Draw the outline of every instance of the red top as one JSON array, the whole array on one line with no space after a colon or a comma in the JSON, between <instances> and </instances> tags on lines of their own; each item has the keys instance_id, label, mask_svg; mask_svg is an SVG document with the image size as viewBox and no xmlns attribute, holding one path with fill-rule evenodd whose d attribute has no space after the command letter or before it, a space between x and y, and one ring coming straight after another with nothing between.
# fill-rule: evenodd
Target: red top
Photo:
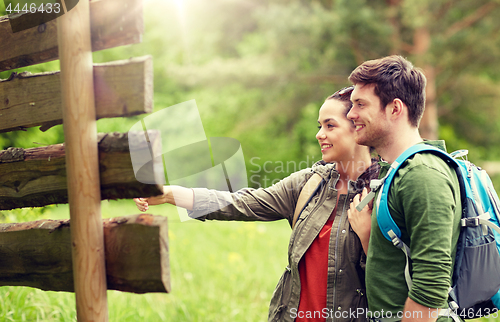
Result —
<instances>
[{"instance_id":1,"label":"red top","mask_svg":"<svg viewBox=\"0 0 500 322\"><path fill-rule=\"evenodd\" d=\"M333 220L328 220L318 235L305 253L299 264L299 271L301 286L300 300L296 320L294 321L301 322L312 321L316 322L321 321L326 321L326 314L327 290L328 261L329 243Z\"/></svg>"}]
</instances>

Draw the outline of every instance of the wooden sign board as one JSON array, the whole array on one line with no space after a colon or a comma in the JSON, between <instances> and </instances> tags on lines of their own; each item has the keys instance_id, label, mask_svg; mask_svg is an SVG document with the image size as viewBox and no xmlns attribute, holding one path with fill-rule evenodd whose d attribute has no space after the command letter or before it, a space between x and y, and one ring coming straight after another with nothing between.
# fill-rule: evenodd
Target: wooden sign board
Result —
<instances>
[{"instance_id":1,"label":"wooden sign board","mask_svg":"<svg viewBox=\"0 0 500 322\"><path fill-rule=\"evenodd\" d=\"M107 285L107 289L137 293L156 292L171 292L170 278L167 217L154 216L147 214L141 214L103 220ZM0 224L0 286L27 286L49 291L74 291L72 258L71 251L70 220L40 220L33 222L6 224Z\"/></svg>"},{"instance_id":2,"label":"wooden sign board","mask_svg":"<svg viewBox=\"0 0 500 322\"><path fill-rule=\"evenodd\" d=\"M26 149L19 148L0 151L0 210L28 207L37 207L68 202L65 152L63 143L49 146ZM130 155L128 133L109 133L98 135L100 181L101 189L101 199L114 199L144 197L159 195L163 193L162 184L146 184L136 181ZM161 161L157 158L150 164L146 165L145 171L154 172L150 175L158 179L158 183L162 181L161 174L156 170L163 169L163 165L158 163ZM157 131L147 131L154 151L161 151L160 137ZM144 153L149 155L150 151L148 146L140 148L144 148ZM153 152L158 156L162 153ZM136 143L139 140L131 140Z\"/></svg>"},{"instance_id":3,"label":"wooden sign board","mask_svg":"<svg viewBox=\"0 0 500 322\"><path fill-rule=\"evenodd\" d=\"M142 4L141 0L95 0L90 2L90 18L92 51L96 51L141 42L144 29ZM8 16L2 16L0 20L0 71L10 70L59 59L57 32L57 19L23 31L13 33L11 27ZM28 14L25 19L30 19Z\"/></svg>"},{"instance_id":4,"label":"wooden sign board","mask_svg":"<svg viewBox=\"0 0 500 322\"><path fill-rule=\"evenodd\" d=\"M60 72L51 72L38 74L23 73L11 76L9 80L0 80L0 133L37 126L41 126L41 130L45 130L52 126L62 123L62 106ZM127 60L93 65L96 118L124 117L153 112L153 68L151 55Z\"/></svg>"}]
</instances>

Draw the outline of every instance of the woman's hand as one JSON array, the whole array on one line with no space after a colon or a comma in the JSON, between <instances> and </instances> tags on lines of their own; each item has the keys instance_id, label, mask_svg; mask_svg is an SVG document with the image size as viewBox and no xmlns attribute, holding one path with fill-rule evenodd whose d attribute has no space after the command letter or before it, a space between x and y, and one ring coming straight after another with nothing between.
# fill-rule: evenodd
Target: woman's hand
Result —
<instances>
[{"instance_id":1,"label":"woman's hand","mask_svg":"<svg viewBox=\"0 0 500 322\"><path fill-rule=\"evenodd\" d=\"M368 247L371 230L371 216L373 204L373 199L369 204L363 208L361 212L357 211L356 207L360 202L368 193L367 189L364 188L360 196L359 194L354 197L352 202L348 211L348 218L352 228L358 236L361 242L365 254L367 254Z\"/></svg>"},{"instance_id":2,"label":"woman's hand","mask_svg":"<svg viewBox=\"0 0 500 322\"><path fill-rule=\"evenodd\" d=\"M162 195L145 198L133 198L139 210L143 212L148 210L150 205L157 205L167 203L181 207L182 207L188 210L193 210L194 197L193 190L191 189L178 186L164 186Z\"/></svg>"},{"instance_id":3,"label":"woman's hand","mask_svg":"<svg viewBox=\"0 0 500 322\"><path fill-rule=\"evenodd\" d=\"M144 212L148 210L149 208L149 201L148 203L149 198L135 198L133 199L136 204L136 205L140 211Z\"/></svg>"},{"instance_id":4,"label":"woman's hand","mask_svg":"<svg viewBox=\"0 0 500 322\"><path fill-rule=\"evenodd\" d=\"M133 199L137 206L139 210L143 212L148 210L149 209L149 205L157 205L162 204L167 202L167 198L169 190L166 186L163 188L164 192L162 195L145 198L135 198Z\"/></svg>"}]
</instances>

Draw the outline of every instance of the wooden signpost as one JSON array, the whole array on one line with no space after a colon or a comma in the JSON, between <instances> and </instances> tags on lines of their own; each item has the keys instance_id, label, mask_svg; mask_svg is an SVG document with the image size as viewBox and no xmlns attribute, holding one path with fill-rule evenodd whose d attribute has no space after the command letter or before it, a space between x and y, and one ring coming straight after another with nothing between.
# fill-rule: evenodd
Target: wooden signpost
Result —
<instances>
[{"instance_id":1,"label":"wooden signpost","mask_svg":"<svg viewBox=\"0 0 500 322\"><path fill-rule=\"evenodd\" d=\"M133 292L168 292L170 288L166 218L141 215L102 221L100 210L100 200L159 195L162 191L161 186L138 183L132 168L127 135L114 133L97 135L96 120L105 117L130 116L152 111L152 57L136 58L124 61L93 65L92 51L139 42L143 31L141 0L81 0L74 8L55 20L15 33L11 31L8 17L0 17L0 72L56 59L60 60L61 71L41 74L13 73L7 80L0 80L0 132L7 132L37 126L43 131L57 124L63 124L65 139L64 144L28 149L12 148L0 152L0 210L69 202L70 221L43 220L38 222L0 225L0 285L20 285L36 287L46 290L75 291L77 316L79 321L107 321L107 288ZM151 132L148 136L155 147L159 145L157 133ZM15 19L30 19L28 14Z\"/></svg>"},{"instance_id":2,"label":"wooden signpost","mask_svg":"<svg viewBox=\"0 0 500 322\"><path fill-rule=\"evenodd\" d=\"M31 222L0 225L0 285L10 285L34 287L49 291L61 291L74 292L70 220L43 220ZM107 289L137 293L158 292L168 292L170 283L168 252L168 240L167 221L166 217L141 214L103 220Z\"/></svg>"}]
</instances>

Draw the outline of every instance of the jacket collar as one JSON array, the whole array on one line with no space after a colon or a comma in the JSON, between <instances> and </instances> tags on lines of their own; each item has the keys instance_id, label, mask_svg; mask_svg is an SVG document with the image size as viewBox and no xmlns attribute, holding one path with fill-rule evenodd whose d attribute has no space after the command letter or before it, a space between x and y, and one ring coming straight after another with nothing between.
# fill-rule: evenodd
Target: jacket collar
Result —
<instances>
[{"instance_id":1,"label":"jacket collar","mask_svg":"<svg viewBox=\"0 0 500 322\"><path fill-rule=\"evenodd\" d=\"M380 169L380 165L378 164L377 159L372 159L372 164L355 180L350 180L350 188L357 193L360 193L364 187L369 187L371 180L378 178L378 174ZM338 172L336 168L336 163L327 163L321 159L312 166L312 171L319 174L327 183L331 178L336 178L339 176Z\"/></svg>"},{"instance_id":2,"label":"jacket collar","mask_svg":"<svg viewBox=\"0 0 500 322\"><path fill-rule=\"evenodd\" d=\"M433 146L442 150L446 152L447 151L446 148L445 141L443 140L428 140L424 139L424 141L419 143L420 144L427 144Z\"/></svg>"},{"instance_id":3,"label":"jacket collar","mask_svg":"<svg viewBox=\"0 0 500 322\"><path fill-rule=\"evenodd\" d=\"M321 160L312 165L312 171L318 174L327 182L328 182L330 178L333 173L337 173L336 168L336 163L326 163L325 161Z\"/></svg>"},{"instance_id":4,"label":"jacket collar","mask_svg":"<svg viewBox=\"0 0 500 322\"><path fill-rule=\"evenodd\" d=\"M447 152L445 142L444 140L431 140L423 139L425 140L416 144L425 144L433 146ZM387 169L390 165L389 163L385 161L379 156L380 161L379 162L380 166L385 169L386 167Z\"/></svg>"},{"instance_id":5,"label":"jacket collar","mask_svg":"<svg viewBox=\"0 0 500 322\"><path fill-rule=\"evenodd\" d=\"M380 166L377 159L374 158L370 161L372 161L371 165L358 177L356 181L351 181L350 184L350 191L352 187L352 190L356 193L361 193L363 189L363 188L367 187L367 189L370 185L370 181L373 179L377 179L379 174L380 168Z\"/></svg>"}]
</instances>

